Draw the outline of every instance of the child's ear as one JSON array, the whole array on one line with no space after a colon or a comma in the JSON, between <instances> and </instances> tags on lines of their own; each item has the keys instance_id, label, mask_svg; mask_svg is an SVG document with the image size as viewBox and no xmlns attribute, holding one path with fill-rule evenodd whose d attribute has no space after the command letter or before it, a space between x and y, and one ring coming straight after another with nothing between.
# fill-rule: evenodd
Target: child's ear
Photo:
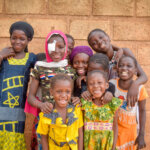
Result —
<instances>
[{"instance_id":1,"label":"child's ear","mask_svg":"<svg viewBox=\"0 0 150 150\"><path fill-rule=\"evenodd\" d=\"M136 67L134 75L135 73L136 77L138 73L137 74L137 69Z\"/></svg>"},{"instance_id":2,"label":"child's ear","mask_svg":"<svg viewBox=\"0 0 150 150\"><path fill-rule=\"evenodd\" d=\"M109 83L107 81L106 85L106 89L110 88L109 87Z\"/></svg>"},{"instance_id":3,"label":"child's ear","mask_svg":"<svg viewBox=\"0 0 150 150\"><path fill-rule=\"evenodd\" d=\"M50 95L53 96L53 91L51 87L50 90Z\"/></svg>"}]
</instances>

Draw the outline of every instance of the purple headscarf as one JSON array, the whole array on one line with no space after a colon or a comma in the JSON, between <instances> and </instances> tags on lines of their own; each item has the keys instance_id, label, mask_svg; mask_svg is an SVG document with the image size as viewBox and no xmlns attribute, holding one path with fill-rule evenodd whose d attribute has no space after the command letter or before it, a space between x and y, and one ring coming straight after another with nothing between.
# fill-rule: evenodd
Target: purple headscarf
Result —
<instances>
[{"instance_id":1,"label":"purple headscarf","mask_svg":"<svg viewBox=\"0 0 150 150\"><path fill-rule=\"evenodd\" d=\"M93 54L93 53L92 49L88 46L76 46L72 51L70 55L70 61L73 62L73 58L79 53L84 53L90 56L94 55Z\"/></svg>"}]
</instances>

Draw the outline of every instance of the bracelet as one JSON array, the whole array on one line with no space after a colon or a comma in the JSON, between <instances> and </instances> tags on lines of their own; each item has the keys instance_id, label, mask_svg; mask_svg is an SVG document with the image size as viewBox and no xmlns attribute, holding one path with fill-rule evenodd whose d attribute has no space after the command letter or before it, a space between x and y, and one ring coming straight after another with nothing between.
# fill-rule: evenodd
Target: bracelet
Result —
<instances>
[{"instance_id":1,"label":"bracelet","mask_svg":"<svg viewBox=\"0 0 150 150\"><path fill-rule=\"evenodd\" d=\"M4 56L0 55L1 61L3 61L3 57Z\"/></svg>"}]
</instances>

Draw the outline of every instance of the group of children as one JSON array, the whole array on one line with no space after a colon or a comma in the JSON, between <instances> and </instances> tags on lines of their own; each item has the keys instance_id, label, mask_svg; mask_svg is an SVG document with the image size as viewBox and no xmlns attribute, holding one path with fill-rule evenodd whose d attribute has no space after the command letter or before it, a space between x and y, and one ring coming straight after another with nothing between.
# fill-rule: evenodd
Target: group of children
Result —
<instances>
[{"instance_id":1,"label":"group of children","mask_svg":"<svg viewBox=\"0 0 150 150\"><path fill-rule=\"evenodd\" d=\"M143 85L147 81L147 77L129 49L125 48L120 48L112 45L109 36L103 30L99 29L92 30L89 34L87 39L90 46L78 46L74 47L75 43L73 37L56 30L52 31L47 35L45 43L45 54L40 54L36 55L28 52L28 44L33 38L34 31L31 25L25 22L20 21L11 25L10 30L10 37L11 47L7 47L0 51L0 149L5 150L22 150L26 149L24 135L25 115L24 111L35 115L38 119L37 131L38 145L37 149L50 150L58 149L65 150L128 150L142 149L146 146L144 138L145 131L146 113L145 109L147 93ZM28 88L28 82L31 77L31 82ZM27 95L27 89L29 89L29 93ZM94 50L96 53L92 54Z\"/></svg>"}]
</instances>

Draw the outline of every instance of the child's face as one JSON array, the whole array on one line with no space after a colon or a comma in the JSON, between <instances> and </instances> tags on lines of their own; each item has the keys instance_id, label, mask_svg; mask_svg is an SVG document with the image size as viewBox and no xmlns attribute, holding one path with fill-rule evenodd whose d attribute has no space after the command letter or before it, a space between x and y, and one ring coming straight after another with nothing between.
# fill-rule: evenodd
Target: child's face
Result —
<instances>
[{"instance_id":1,"label":"child's face","mask_svg":"<svg viewBox=\"0 0 150 150\"><path fill-rule=\"evenodd\" d=\"M65 52L65 44L62 38L60 37L51 37L48 42L49 43L55 43L55 50L50 52L49 54L51 58L54 62L60 62L58 61L62 60L63 56L64 58Z\"/></svg>"},{"instance_id":2,"label":"child's face","mask_svg":"<svg viewBox=\"0 0 150 150\"><path fill-rule=\"evenodd\" d=\"M74 56L73 61L73 67L76 71L79 76L83 76L86 75L87 71L88 65L89 56L87 54L83 53L78 53L78 54Z\"/></svg>"},{"instance_id":3,"label":"child's face","mask_svg":"<svg viewBox=\"0 0 150 150\"><path fill-rule=\"evenodd\" d=\"M14 30L10 38L10 40L13 50L14 48L15 53L19 53L25 50L26 46L27 46L29 41L25 33L21 30Z\"/></svg>"},{"instance_id":4,"label":"child's face","mask_svg":"<svg viewBox=\"0 0 150 150\"><path fill-rule=\"evenodd\" d=\"M91 74L88 78L88 89L91 94L94 98L99 98L104 94L106 89L108 88L108 84L102 74L98 73L95 73Z\"/></svg>"},{"instance_id":5,"label":"child's face","mask_svg":"<svg viewBox=\"0 0 150 150\"><path fill-rule=\"evenodd\" d=\"M127 80L132 79L132 78L134 75L136 71L136 67L134 62L132 58L128 57L126 57L122 58L119 62L118 67L118 74L120 78L120 79L125 80Z\"/></svg>"},{"instance_id":6,"label":"child's face","mask_svg":"<svg viewBox=\"0 0 150 150\"><path fill-rule=\"evenodd\" d=\"M53 88L50 89L50 92L51 94L54 98L56 107L66 107L71 98L72 90L72 86L71 82L70 82L67 80L60 80L56 81L56 82Z\"/></svg>"},{"instance_id":7,"label":"child's face","mask_svg":"<svg viewBox=\"0 0 150 150\"><path fill-rule=\"evenodd\" d=\"M74 42L71 38L67 38L68 42L68 44L67 55L68 57L71 53L74 47Z\"/></svg>"},{"instance_id":8,"label":"child's face","mask_svg":"<svg viewBox=\"0 0 150 150\"><path fill-rule=\"evenodd\" d=\"M110 38L109 40L108 36L107 36L102 32L100 32L96 31L98 32L93 32L90 37L89 39L89 43L93 50L99 53L104 53L105 55L108 51L110 46Z\"/></svg>"}]
</instances>

